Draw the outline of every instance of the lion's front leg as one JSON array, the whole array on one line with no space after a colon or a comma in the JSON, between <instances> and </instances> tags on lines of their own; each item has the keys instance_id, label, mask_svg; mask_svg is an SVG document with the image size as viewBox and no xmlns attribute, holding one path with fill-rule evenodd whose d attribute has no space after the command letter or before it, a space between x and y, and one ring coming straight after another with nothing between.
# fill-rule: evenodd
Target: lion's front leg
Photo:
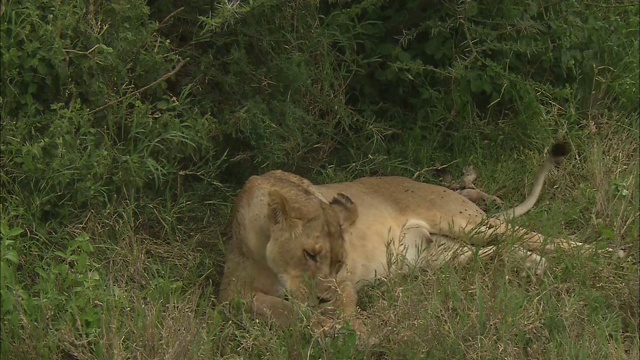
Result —
<instances>
[{"instance_id":1,"label":"lion's front leg","mask_svg":"<svg viewBox=\"0 0 640 360\"><path fill-rule=\"evenodd\" d=\"M357 292L354 285L350 281L346 281L340 286L339 286L342 297L343 315L350 324L359 337L366 337L366 328L362 320L358 315L357 306Z\"/></svg>"},{"instance_id":2,"label":"lion's front leg","mask_svg":"<svg viewBox=\"0 0 640 360\"><path fill-rule=\"evenodd\" d=\"M480 190L473 188L475 189L467 189L457 190L457 193L463 196L471 201L477 205L481 205L486 204L493 202L499 205L503 205L505 203L501 199L493 195L488 194Z\"/></svg>"},{"instance_id":3,"label":"lion's front leg","mask_svg":"<svg viewBox=\"0 0 640 360\"><path fill-rule=\"evenodd\" d=\"M490 203L494 202L499 205L503 205L503 201L499 197L485 193L476 187L473 182L475 181L478 175L475 169L471 164L463 168L464 175L459 182L452 181L452 175L447 169L441 169L440 171L444 186L456 192L481 207Z\"/></svg>"},{"instance_id":4,"label":"lion's front leg","mask_svg":"<svg viewBox=\"0 0 640 360\"><path fill-rule=\"evenodd\" d=\"M256 293L253 298L252 309L254 313L254 317L270 320L281 326L285 327L290 325L295 313L292 303L283 299L263 293Z\"/></svg>"},{"instance_id":5,"label":"lion's front leg","mask_svg":"<svg viewBox=\"0 0 640 360\"><path fill-rule=\"evenodd\" d=\"M335 332L344 325L345 320L349 322L358 335L362 335L366 332L361 320L357 318L357 294L353 285L349 282L345 282L337 286L338 294L329 302L321 305L319 316L314 316L311 320L312 326L317 332L321 332L327 335ZM252 308L254 317L274 322L277 326L286 327L291 326L294 322L297 314L296 303L260 292L253 296Z\"/></svg>"},{"instance_id":6,"label":"lion's front leg","mask_svg":"<svg viewBox=\"0 0 640 360\"><path fill-rule=\"evenodd\" d=\"M341 307L342 315L348 317L356 316L355 315L357 311L357 293L354 286L350 281L346 280L338 283L339 297L341 301Z\"/></svg>"},{"instance_id":7,"label":"lion's front leg","mask_svg":"<svg viewBox=\"0 0 640 360\"><path fill-rule=\"evenodd\" d=\"M334 334L346 324L344 323L349 323L360 339L366 337L366 328L362 320L358 315L357 302L357 292L355 287L351 281L345 280L335 282L333 288L335 292L332 297L331 301L321 304L321 316L316 322L316 330L318 330L326 335Z\"/></svg>"}]
</instances>

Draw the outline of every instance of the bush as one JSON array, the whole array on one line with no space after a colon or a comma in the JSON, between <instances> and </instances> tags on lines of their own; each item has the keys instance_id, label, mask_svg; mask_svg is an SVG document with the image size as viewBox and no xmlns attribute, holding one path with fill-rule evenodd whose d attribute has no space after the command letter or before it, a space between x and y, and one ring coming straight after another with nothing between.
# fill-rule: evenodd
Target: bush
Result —
<instances>
[{"instance_id":1,"label":"bush","mask_svg":"<svg viewBox=\"0 0 640 360\"><path fill-rule=\"evenodd\" d=\"M31 194L21 202L35 220L45 220L52 217L53 212L77 210L81 212L91 206L104 207L124 192L156 191L174 186L179 172L213 174L217 171L211 168L223 155L215 151L217 124L212 118L189 107L189 87L183 88L176 94L169 93L164 82L155 83L178 65L179 59L169 43L158 37L156 24L148 20L148 9L143 2L108 4L87 8L78 4L41 3L9 9L2 17L15 26L3 27L3 83L8 85L2 100L3 122L2 145L4 177L4 185L18 194ZM33 49L33 53L16 51L21 48Z\"/></svg>"},{"instance_id":2,"label":"bush","mask_svg":"<svg viewBox=\"0 0 640 360\"><path fill-rule=\"evenodd\" d=\"M580 126L589 108L605 103L625 113L637 113L637 86L632 88L632 76L638 75L638 26L637 7L608 5L604 3L561 2L545 4L535 1L514 2L509 0L495 3L408 0L390 3L382 1L352 2L336 2L326 22L358 29L355 36L357 57L361 61L354 65L359 71L349 83L349 103L361 112L383 119L385 124L396 129L409 138L418 143L428 143L438 148L453 148L463 153L488 141L491 147L507 142L511 148L549 143L552 136L558 136L559 118L568 119L571 127ZM611 102L602 102L604 96Z\"/></svg>"},{"instance_id":3,"label":"bush","mask_svg":"<svg viewBox=\"0 0 640 360\"><path fill-rule=\"evenodd\" d=\"M310 333L293 331L282 344L268 329L231 319L214 302L232 196L250 175L278 168L293 171L320 183L374 174L394 174L429 178L428 169L453 161L473 159L496 170L496 182L512 173L511 163L526 158L525 172L537 164L531 153L540 153L555 137L567 137L577 146L577 159L590 158L603 127L612 127L604 142L630 141L620 133L637 133L638 100L638 7L608 2L525 2L379 1L167 1L62 2L46 1L1 3L1 182L2 357L65 358L115 357L142 352L148 357L200 358L212 354L223 356L241 346L259 348L263 356L300 357L309 350ZM636 237L604 196L616 188L614 204L626 210L636 204L633 179L627 170L635 147L617 144L617 155L598 148L614 161L608 169L595 160L584 164L599 171L592 190L586 169L567 182L585 199L570 215L576 228L590 229L592 237L622 238L621 243ZM355 354L352 334L332 344L313 343L313 354ZM596 296L603 301L603 316L637 315L637 306L624 295L618 312L602 293ZM598 226L574 220L586 217L599 218ZM620 276L611 287L628 279Z\"/></svg>"}]
</instances>

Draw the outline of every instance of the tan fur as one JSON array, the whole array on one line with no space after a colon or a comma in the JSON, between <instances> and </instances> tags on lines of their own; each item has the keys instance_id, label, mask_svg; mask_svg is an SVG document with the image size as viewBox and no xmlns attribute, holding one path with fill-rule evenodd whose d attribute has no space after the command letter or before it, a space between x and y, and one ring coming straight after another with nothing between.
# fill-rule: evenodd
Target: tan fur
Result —
<instances>
[{"instance_id":1,"label":"tan fur","mask_svg":"<svg viewBox=\"0 0 640 360\"><path fill-rule=\"evenodd\" d=\"M532 192L521 205L490 218L473 202L452 190L439 186L417 182L403 177L369 177L343 183L315 185L293 174L274 172L250 179L236 200L233 224L233 239L226 266L220 297L223 301L235 296L253 300L253 308L257 315L267 315L284 324L291 312L290 303L281 299L285 287L298 301L307 302L333 294L341 300L331 302L341 312L351 315L356 309L356 290L365 283L394 270L388 267L389 252L411 264L435 268L447 263L463 264L473 258L474 252L469 244L485 246L478 254L482 258L491 256L496 248L487 244L505 233L522 237L522 248L517 247L514 252L522 258L526 266L540 274L544 271L545 259L529 251L546 251L561 248L587 247L580 243L556 239L545 239L542 235L505 223L506 219L526 213L537 200L545 178L557 157L549 156L534 183ZM318 293L310 295L307 290L300 290L302 274L317 282ZM311 267L304 250L319 249L317 267ZM327 278L332 281L337 292L328 291ZM333 199L330 206L325 199Z\"/></svg>"},{"instance_id":2,"label":"tan fur","mask_svg":"<svg viewBox=\"0 0 640 360\"><path fill-rule=\"evenodd\" d=\"M368 177L345 183L318 185L314 187L327 198L339 192L349 196L358 207L359 215L358 220L344 231L346 264L338 276L338 281L353 284L356 290L369 281L394 271L397 267L389 267L389 249L392 256L412 265L436 269L446 263L463 264L473 258L475 252L469 245L484 246L478 253L481 259L495 254L496 246L488 246L490 240L499 240L499 235L515 235L522 239L521 246L514 247L514 253L523 260L525 265L540 276L545 270L545 259L530 251L547 252L560 248L569 249L594 250L589 246L581 243L559 239L548 239L537 233L506 223L509 218L519 216L530 210L537 200L548 172L565 154L548 156L533 185L531 192L524 202L513 208L490 217L473 202L461 194L443 187L414 181L403 177ZM623 257L625 253L619 252L618 256Z\"/></svg>"},{"instance_id":3,"label":"tan fur","mask_svg":"<svg viewBox=\"0 0 640 360\"><path fill-rule=\"evenodd\" d=\"M260 176L255 176L249 179L237 197L232 216L232 239L227 251L227 257L219 297L219 301L228 301L236 296L248 302L257 317L270 318L281 324L287 324L293 315L292 303L283 299L286 291L291 299L304 303L315 302L324 297L335 298L335 288L348 295L356 292L335 282L336 275L342 266L344 257L342 227L351 225L357 218L357 209L346 196L336 193L330 203L314 189L309 181L296 175L280 171L273 171Z\"/></svg>"}]
</instances>

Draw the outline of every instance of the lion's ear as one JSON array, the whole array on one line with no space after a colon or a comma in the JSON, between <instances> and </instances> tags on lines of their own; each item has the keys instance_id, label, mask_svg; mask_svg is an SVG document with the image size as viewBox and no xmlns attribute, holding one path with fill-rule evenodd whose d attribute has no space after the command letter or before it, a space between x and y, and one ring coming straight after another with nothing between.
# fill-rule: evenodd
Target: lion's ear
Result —
<instances>
[{"instance_id":1,"label":"lion's ear","mask_svg":"<svg viewBox=\"0 0 640 360\"><path fill-rule=\"evenodd\" d=\"M289 223L290 218L288 201L284 195L280 191L276 190L270 190L268 194L268 217L269 221L272 225L276 225L285 224Z\"/></svg>"},{"instance_id":2,"label":"lion's ear","mask_svg":"<svg viewBox=\"0 0 640 360\"><path fill-rule=\"evenodd\" d=\"M343 193L339 193L331 200L330 204L334 210L335 210L339 217L340 224L343 229L355 223L358 217L358 209L350 197Z\"/></svg>"}]
</instances>

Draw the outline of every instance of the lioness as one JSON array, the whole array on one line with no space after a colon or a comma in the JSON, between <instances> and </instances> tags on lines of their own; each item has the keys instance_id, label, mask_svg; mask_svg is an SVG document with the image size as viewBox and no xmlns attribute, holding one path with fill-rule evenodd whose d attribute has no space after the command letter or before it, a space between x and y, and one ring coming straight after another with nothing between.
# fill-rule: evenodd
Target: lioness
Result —
<instances>
[{"instance_id":1,"label":"lioness","mask_svg":"<svg viewBox=\"0 0 640 360\"><path fill-rule=\"evenodd\" d=\"M223 302L238 297L248 302L257 317L270 318L281 324L288 324L294 311L291 302L284 300L285 292L292 299L303 303L316 302L339 288L347 304L354 304L350 311L355 310L356 293L351 282L335 283L336 276L344 264L344 245L343 232L355 223L358 216L357 208L348 197L337 192L330 202L314 188L311 182L297 175L280 171L273 171L262 175L250 177L237 197L232 212L232 238L228 248L223 278L218 299Z\"/></svg>"},{"instance_id":2,"label":"lioness","mask_svg":"<svg viewBox=\"0 0 640 360\"><path fill-rule=\"evenodd\" d=\"M277 171L250 178L238 196L232 216L233 235L228 254L219 298L222 302L238 296L248 301L257 316L270 318L284 325L291 319L292 305L283 298L286 292L292 300L314 304L327 302L347 315L355 313L358 287L394 269L388 267L388 251L414 265L436 268L447 262L463 264L473 257L474 252L468 244L486 246L478 253L481 258L491 255L496 248L487 244L495 235L514 234L522 238L522 248L517 247L516 252L530 269L542 275L545 265L544 258L531 252L584 246L580 243L557 239L546 239L541 235L506 223L505 219L522 215L531 209L539 197L544 181L551 168L568 153L568 145L556 144L552 148L533 185L532 191L522 204L489 218L474 202L444 187L417 182L403 177L369 177L343 183L314 185L304 178L288 173Z\"/></svg>"}]
</instances>

